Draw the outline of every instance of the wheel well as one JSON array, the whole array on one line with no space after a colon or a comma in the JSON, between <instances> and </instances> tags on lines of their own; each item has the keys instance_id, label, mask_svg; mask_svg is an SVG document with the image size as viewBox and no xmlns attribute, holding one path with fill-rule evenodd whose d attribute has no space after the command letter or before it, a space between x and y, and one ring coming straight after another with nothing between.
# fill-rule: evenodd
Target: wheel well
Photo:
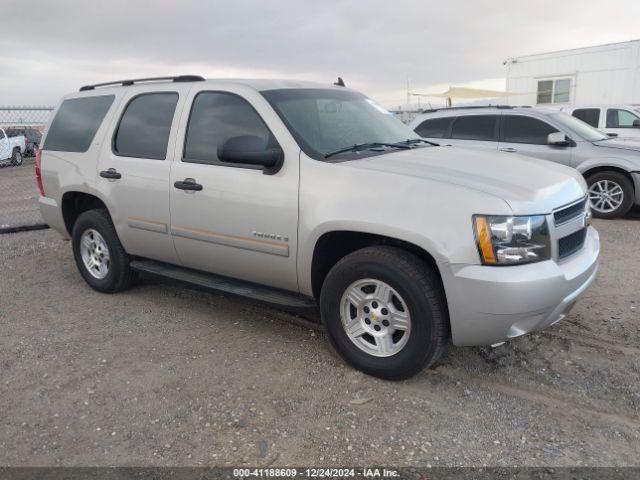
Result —
<instances>
[{"instance_id":1,"label":"wheel well","mask_svg":"<svg viewBox=\"0 0 640 480\"><path fill-rule=\"evenodd\" d=\"M71 235L73 230L73 226L79 215L86 211L94 209L107 209L106 205L97 197L93 195L81 192L68 192L63 195L62 202L62 212L65 225L67 232Z\"/></svg>"},{"instance_id":2,"label":"wheel well","mask_svg":"<svg viewBox=\"0 0 640 480\"><path fill-rule=\"evenodd\" d=\"M635 185L632 177L629 172L621 168L612 166L598 166L600 167L595 167L588 170L583 173L583 175L586 179L593 175L597 173L604 172L616 172L621 174L625 176L629 181L634 189L635 191Z\"/></svg>"},{"instance_id":3,"label":"wheel well","mask_svg":"<svg viewBox=\"0 0 640 480\"><path fill-rule=\"evenodd\" d=\"M331 269L339 260L350 253L365 247L380 245L394 246L413 253L434 269L440 279L440 273L434 258L428 252L414 244L404 241L385 236L367 233L350 231L335 231L326 233L320 237L316 244L313 256L311 277L313 294L316 299L320 299L320 293L324 280Z\"/></svg>"}]
</instances>

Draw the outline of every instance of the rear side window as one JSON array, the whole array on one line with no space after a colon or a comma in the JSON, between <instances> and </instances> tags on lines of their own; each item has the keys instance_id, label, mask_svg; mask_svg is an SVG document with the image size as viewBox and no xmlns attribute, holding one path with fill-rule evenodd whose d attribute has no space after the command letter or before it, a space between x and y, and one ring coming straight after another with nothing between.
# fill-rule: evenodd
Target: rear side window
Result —
<instances>
[{"instance_id":1,"label":"rear side window","mask_svg":"<svg viewBox=\"0 0 640 480\"><path fill-rule=\"evenodd\" d=\"M198 94L194 100L188 124L183 158L184 162L217 164L221 163L217 157L218 148L224 144L227 140L233 137L249 135L259 137L267 149L275 143L275 139L259 115L247 101L234 94L222 92L204 92Z\"/></svg>"},{"instance_id":2,"label":"rear side window","mask_svg":"<svg viewBox=\"0 0 640 480\"><path fill-rule=\"evenodd\" d=\"M633 128L634 121L640 120L640 118L634 114L626 110L618 109L608 109L607 112L606 124L606 128Z\"/></svg>"},{"instance_id":3,"label":"rear side window","mask_svg":"<svg viewBox=\"0 0 640 480\"><path fill-rule=\"evenodd\" d=\"M178 94L174 92L160 92L156 93L147 93L136 96L128 104L122 116L113 140L113 151L120 156L164 160L166 155L170 131L178 99Z\"/></svg>"},{"instance_id":4,"label":"rear side window","mask_svg":"<svg viewBox=\"0 0 640 480\"><path fill-rule=\"evenodd\" d=\"M63 101L54 118L49 129L43 149L52 151L75 152L86 152L89 148L97 131L114 100L114 95L107 95L68 99Z\"/></svg>"},{"instance_id":5,"label":"rear side window","mask_svg":"<svg viewBox=\"0 0 640 480\"><path fill-rule=\"evenodd\" d=\"M548 145L547 136L552 133L559 131L545 122L534 118L525 116L504 115L504 141L510 143L536 144L543 145Z\"/></svg>"},{"instance_id":6,"label":"rear side window","mask_svg":"<svg viewBox=\"0 0 640 480\"><path fill-rule=\"evenodd\" d=\"M596 108L591 109L577 109L573 111L572 116L592 126L593 127L598 128L600 113L600 109Z\"/></svg>"},{"instance_id":7,"label":"rear side window","mask_svg":"<svg viewBox=\"0 0 640 480\"><path fill-rule=\"evenodd\" d=\"M451 138L456 139L487 141L495 141L495 131L497 115L473 115L471 116L464 116L456 118L452 126Z\"/></svg>"},{"instance_id":8,"label":"rear side window","mask_svg":"<svg viewBox=\"0 0 640 480\"><path fill-rule=\"evenodd\" d=\"M444 138L453 119L452 117L446 117L444 118L438 118L430 119L426 120L419 125L414 131L419 135L423 137L440 138Z\"/></svg>"}]
</instances>

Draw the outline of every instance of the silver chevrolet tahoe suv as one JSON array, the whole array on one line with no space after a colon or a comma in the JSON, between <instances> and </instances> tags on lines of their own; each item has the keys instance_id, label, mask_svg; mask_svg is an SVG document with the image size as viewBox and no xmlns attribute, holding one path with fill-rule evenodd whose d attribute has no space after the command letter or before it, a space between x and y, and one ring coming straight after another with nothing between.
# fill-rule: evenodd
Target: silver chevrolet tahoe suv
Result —
<instances>
[{"instance_id":1,"label":"silver chevrolet tahoe suv","mask_svg":"<svg viewBox=\"0 0 640 480\"><path fill-rule=\"evenodd\" d=\"M195 75L89 85L63 99L56 109L35 163L40 207L47 224L71 240L75 262L86 283L98 291L112 293L130 287L139 272L155 274L288 307L319 308L330 342L348 363L369 374L390 379L406 378L435 363L448 341L456 345L492 345L560 322L596 276L600 237L590 223L585 181L576 170L556 164L501 154L438 146L422 139L369 98L338 83L334 86L279 80L205 80Z\"/></svg>"}]
</instances>

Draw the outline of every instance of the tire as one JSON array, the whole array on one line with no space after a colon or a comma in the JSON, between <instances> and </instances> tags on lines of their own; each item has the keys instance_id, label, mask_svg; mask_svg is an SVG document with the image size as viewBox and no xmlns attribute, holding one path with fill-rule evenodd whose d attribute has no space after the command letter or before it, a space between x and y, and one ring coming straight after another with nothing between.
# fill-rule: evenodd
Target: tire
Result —
<instances>
[{"instance_id":1,"label":"tire","mask_svg":"<svg viewBox=\"0 0 640 480\"><path fill-rule=\"evenodd\" d=\"M622 217L631 209L634 203L634 189L632 183L626 176L621 173L613 171L602 171L594 174L588 177L587 181L592 212L595 217L608 219ZM610 192L620 192L621 196L615 195L608 201L617 204L617 208L611 209L613 203L607 203L606 199L601 202L602 196L602 191L599 186L607 186Z\"/></svg>"},{"instance_id":2,"label":"tire","mask_svg":"<svg viewBox=\"0 0 640 480\"><path fill-rule=\"evenodd\" d=\"M74 257L77 267L85 281L95 290L105 293L114 293L122 291L130 287L135 280L136 274L129 267L130 257L125 251L120 242L108 212L102 208L84 212L78 217L73 227L72 238L72 245ZM85 234L103 254L102 260L104 260L104 248L99 248L102 244L106 245L108 261L104 270L99 272L97 268L89 269L83 257L83 252L87 252L81 245ZM88 248L97 259L96 249Z\"/></svg>"},{"instance_id":3,"label":"tire","mask_svg":"<svg viewBox=\"0 0 640 480\"><path fill-rule=\"evenodd\" d=\"M394 247L379 246L363 248L342 258L329 272L322 286L320 302L321 314L329 338L333 346L346 362L369 375L390 380L406 379L435 364L443 351L449 335L449 326L444 294L438 274L415 255ZM390 316L403 314L401 306L410 314L409 330L397 332L394 328L395 320ZM368 286L371 281L386 284L391 290L391 294L380 297L391 298L384 309L384 303L370 303L385 287ZM378 347L379 340L372 328L378 328L377 333L393 332L391 343L383 347ZM347 320L356 330L368 332L353 340L347 332L342 319L348 316ZM357 309L347 292L361 292L366 298ZM385 309L391 322L384 325Z\"/></svg>"},{"instance_id":4,"label":"tire","mask_svg":"<svg viewBox=\"0 0 640 480\"><path fill-rule=\"evenodd\" d=\"M16 166L20 166L23 162L23 158L22 154L18 148L15 148L12 153L11 162L12 165Z\"/></svg>"}]
</instances>

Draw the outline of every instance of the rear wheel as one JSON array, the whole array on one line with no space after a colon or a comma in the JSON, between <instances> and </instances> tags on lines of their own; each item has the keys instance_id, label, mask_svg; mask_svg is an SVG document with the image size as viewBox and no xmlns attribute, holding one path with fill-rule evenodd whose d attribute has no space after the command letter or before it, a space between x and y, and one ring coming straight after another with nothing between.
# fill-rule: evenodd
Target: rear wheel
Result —
<instances>
[{"instance_id":1,"label":"rear wheel","mask_svg":"<svg viewBox=\"0 0 640 480\"><path fill-rule=\"evenodd\" d=\"M323 284L320 301L322 317L326 325L328 336L336 350L349 364L368 374L382 378L396 380L412 377L426 367L434 364L442 353L448 336L448 327L441 284L436 273L417 257L401 249L386 247L369 247L347 255L332 268Z\"/></svg>"},{"instance_id":2,"label":"rear wheel","mask_svg":"<svg viewBox=\"0 0 640 480\"><path fill-rule=\"evenodd\" d=\"M23 161L23 157L21 151L17 148L16 147L13 151L11 159L11 164L15 166L19 166L22 165Z\"/></svg>"},{"instance_id":3,"label":"rear wheel","mask_svg":"<svg viewBox=\"0 0 640 480\"><path fill-rule=\"evenodd\" d=\"M630 210L634 202L634 190L631 181L624 175L618 172L612 171L605 171L593 174L587 178L588 189L591 207L594 216L602 218L614 218L623 216Z\"/></svg>"},{"instance_id":4,"label":"rear wheel","mask_svg":"<svg viewBox=\"0 0 640 480\"><path fill-rule=\"evenodd\" d=\"M103 209L88 210L81 214L74 224L72 236L72 244L75 262L85 281L96 290L107 293L115 293L126 289L132 284L135 278L135 273L129 267L129 257L122 246L107 211Z\"/></svg>"}]
</instances>

